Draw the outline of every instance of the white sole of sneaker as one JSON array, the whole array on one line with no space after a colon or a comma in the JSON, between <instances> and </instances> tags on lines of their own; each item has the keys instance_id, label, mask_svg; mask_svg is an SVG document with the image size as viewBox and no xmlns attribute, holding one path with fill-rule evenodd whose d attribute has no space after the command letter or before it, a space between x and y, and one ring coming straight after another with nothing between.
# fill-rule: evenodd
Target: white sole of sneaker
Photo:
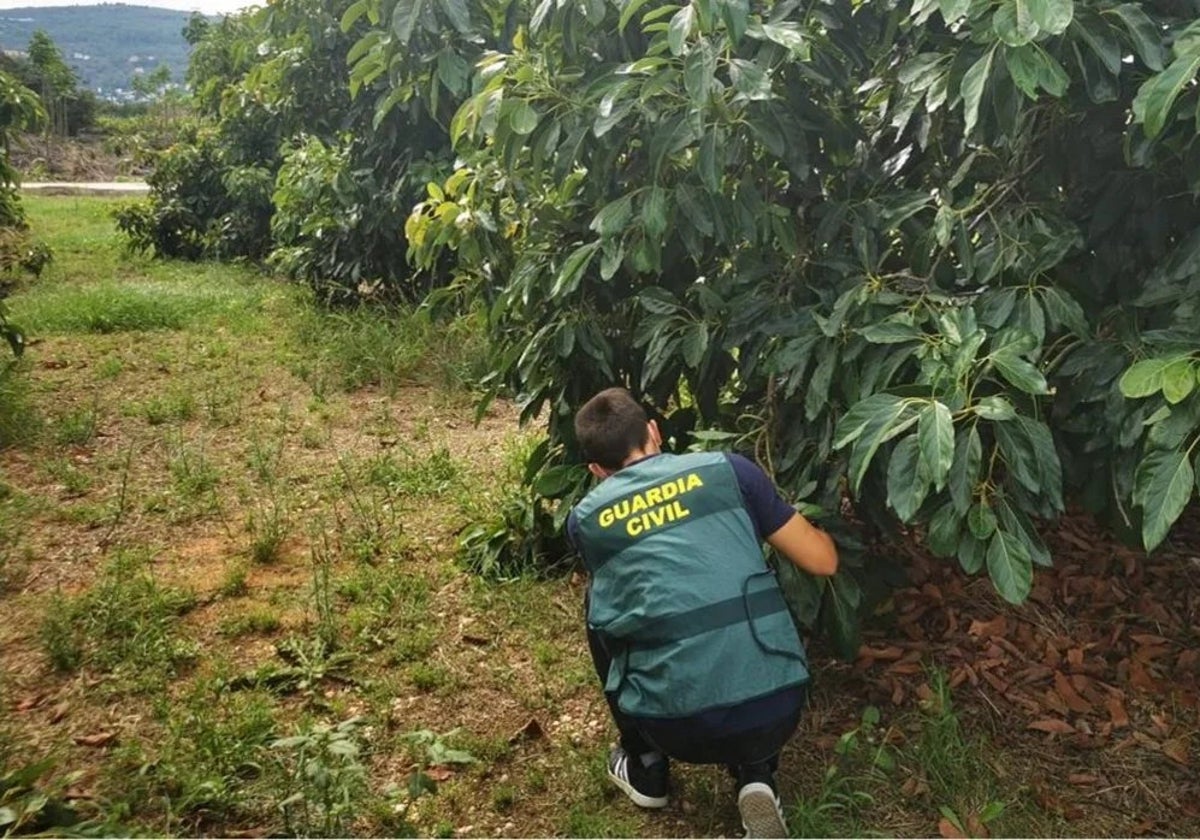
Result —
<instances>
[{"instance_id":1,"label":"white sole of sneaker","mask_svg":"<svg viewBox=\"0 0 1200 840\"><path fill-rule=\"evenodd\" d=\"M751 783L742 788L738 797L738 808L741 815L747 838L784 838L788 836L787 829L774 793L769 785L762 783Z\"/></svg>"},{"instance_id":2,"label":"white sole of sneaker","mask_svg":"<svg viewBox=\"0 0 1200 840\"><path fill-rule=\"evenodd\" d=\"M647 809L661 809L668 805L668 797L649 797L636 790L631 784L614 773L610 770L608 774L609 778L638 806Z\"/></svg>"}]
</instances>

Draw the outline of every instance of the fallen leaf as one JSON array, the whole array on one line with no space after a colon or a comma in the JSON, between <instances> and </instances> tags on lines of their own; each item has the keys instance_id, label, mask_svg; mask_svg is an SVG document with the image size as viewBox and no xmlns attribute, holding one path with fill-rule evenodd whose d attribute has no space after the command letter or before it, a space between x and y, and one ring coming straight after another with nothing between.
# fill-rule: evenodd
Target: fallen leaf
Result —
<instances>
[{"instance_id":1,"label":"fallen leaf","mask_svg":"<svg viewBox=\"0 0 1200 840\"><path fill-rule=\"evenodd\" d=\"M1131 828L1130 833L1132 835L1142 835L1150 833L1154 828L1156 824L1156 820L1152 818L1148 818L1137 823Z\"/></svg>"},{"instance_id":2,"label":"fallen leaf","mask_svg":"<svg viewBox=\"0 0 1200 840\"><path fill-rule=\"evenodd\" d=\"M984 637L989 638L1007 635L1007 619L1002 613L987 621L975 620L971 622L968 631L969 635L977 637Z\"/></svg>"},{"instance_id":3,"label":"fallen leaf","mask_svg":"<svg viewBox=\"0 0 1200 840\"><path fill-rule=\"evenodd\" d=\"M1165 741L1162 745L1162 752L1170 758L1180 764L1185 766L1189 765L1190 739L1186 737L1180 737Z\"/></svg>"},{"instance_id":4,"label":"fallen leaf","mask_svg":"<svg viewBox=\"0 0 1200 840\"><path fill-rule=\"evenodd\" d=\"M1178 656L1175 666L1176 670L1185 671L1195 671L1200 664L1200 649L1189 649L1184 651Z\"/></svg>"},{"instance_id":5,"label":"fallen leaf","mask_svg":"<svg viewBox=\"0 0 1200 840\"><path fill-rule=\"evenodd\" d=\"M66 715L71 705L66 701L58 703L51 714L50 721L53 725L59 723Z\"/></svg>"},{"instance_id":6,"label":"fallen leaf","mask_svg":"<svg viewBox=\"0 0 1200 840\"><path fill-rule=\"evenodd\" d=\"M1056 671L1054 675L1055 690L1071 710L1077 713L1086 714L1092 712L1092 705L1079 695L1070 682L1061 672Z\"/></svg>"},{"instance_id":7,"label":"fallen leaf","mask_svg":"<svg viewBox=\"0 0 1200 840\"><path fill-rule=\"evenodd\" d=\"M1095 784L1099 779L1097 775L1089 774L1074 773L1068 775L1068 783L1076 785L1085 786Z\"/></svg>"},{"instance_id":8,"label":"fallen leaf","mask_svg":"<svg viewBox=\"0 0 1200 840\"><path fill-rule=\"evenodd\" d=\"M988 838L990 835L985 825L980 819L978 815L973 812L968 815L965 826L971 837L976 838Z\"/></svg>"},{"instance_id":9,"label":"fallen leaf","mask_svg":"<svg viewBox=\"0 0 1200 840\"><path fill-rule=\"evenodd\" d=\"M45 698L46 694L37 694L26 698L16 705L16 711L21 712L29 711L42 703Z\"/></svg>"},{"instance_id":10,"label":"fallen leaf","mask_svg":"<svg viewBox=\"0 0 1200 840\"><path fill-rule=\"evenodd\" d=\"M904 655L904 650L897 646L890 646L882 648L874 648L865 646L859 650L859 656L870 658L877 660L894 661L901 659Z\"/></svg>"},{"instance_id":11,"label":"fallen leaf","mask_svg":"<svg viewBox=\"0 0 1200 840\"><path fill-rule=\"evenodd\" d=\"M426 776L436 782L443 782L454 776L454 769L443 766L428 767L424 772Z\"/></svg>"},{"instance_id":12,"label":"fallen leaf","mask_svg":"<svg viewBox=\"0 0 1200 840\"><path fill-rule=\"evenodd\" d=\"M1161 645L1170 643L1167 639L1159 635L1142 633L1132 634L1129 637L1140 645Z\"/></svg>"},{"instance_id":13,"label":"fallen leaf","mask_svg":"<svg viewBox=\"0 0 1200 840\"><path fill-rule=\"evenodd\" d=\"M1157 684L1150 676L1142 662L1135 658L1129 659L1129 683L1135 687L1152 693L1157 692L1158 688Z\"/></svg>"},{"instance_id":14,"label":"fallen leaf","mask_svg":"<svg viewBox=\"0 0 1200 840\"><path fill-rule=\"evenodd\" d=\"M1112 724L1114 728L1125 728L1129 726L1130 722L1122 701L1120 697L1116 695L1110 695L1106 701L1106 705Z\"/></svg>"},{"instance_id":15,"label":"fallen leaf","mask_svg":"<svg viewBox=\"0 0 1200 840\"><path fill-rule=\"evenodd\" d=\"M944 817L938 821L938 831L940 836L949 840L965 840L966 835L961 831L948 819Z\"/></svg>"},{"instance_id":16,"label":"fallen leaf","mask_svg":"<svg viewBox=\"0 0 1200 840\"><path fill-rule=\"evenodd\" d=\"M1074 727L1062 720L1051 718L1046 718L1031 722L1027 728L1048 733L1065 734L1072 734L1076 731Z\"/></svg>"},{"instance_id":17,"label":"fallen leaf","mask_svg":"<svg viewBox=\"0 0 1200 840\"><path fill-rule=\"evenodd\" d=\"M116 740L117 734L114 730L87 735L80 735L73 738L74 743L81 746L94 747L99 747L104 746Z\"/></svg>"}]
</instances>

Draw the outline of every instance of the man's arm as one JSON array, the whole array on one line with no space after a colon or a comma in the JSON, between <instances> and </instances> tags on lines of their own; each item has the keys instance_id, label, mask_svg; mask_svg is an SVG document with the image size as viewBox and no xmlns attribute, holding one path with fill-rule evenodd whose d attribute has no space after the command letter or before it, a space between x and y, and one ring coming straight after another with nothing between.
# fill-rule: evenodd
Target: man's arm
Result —
<instances>
[{"instance_id":1,"label":"man's arm","mask_svg":"<svg viewBox=\"0 0 1200 840\"><path fill-rule=\"evenodd\" d=\"M822 576L830 576L837 572L838 560L836 547L832 539L828 534L812 525L801 515L796 513L782 526L765 538L768 543L800 569L813 575Z\"/></svg>"}]
</instances>

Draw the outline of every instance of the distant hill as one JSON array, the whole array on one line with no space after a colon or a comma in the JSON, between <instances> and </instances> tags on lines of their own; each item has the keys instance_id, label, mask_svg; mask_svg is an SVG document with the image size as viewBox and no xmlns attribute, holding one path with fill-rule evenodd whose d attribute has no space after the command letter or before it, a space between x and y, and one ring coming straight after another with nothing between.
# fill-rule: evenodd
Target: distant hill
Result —
<instances>
[{"instance_id":1,"label":"distant hill","mask_svg":"<svg viewBox=\"0 0 1200 840\"><path fill-rule=\"evenodd\" d=\"M60 48L67 63L75 69L84 87L94 90L104 98L121 98L119 92L130 89L130 80L140 67L144 72L151 72L161 63L170 67L172 81L182 84L187 66L190 47L182 36L182 30L191 14L186 12L117 3L90 6L26 7L0 10L0 50L24 52L35 29L43 29Z\"/></svg>"}]
</instances>

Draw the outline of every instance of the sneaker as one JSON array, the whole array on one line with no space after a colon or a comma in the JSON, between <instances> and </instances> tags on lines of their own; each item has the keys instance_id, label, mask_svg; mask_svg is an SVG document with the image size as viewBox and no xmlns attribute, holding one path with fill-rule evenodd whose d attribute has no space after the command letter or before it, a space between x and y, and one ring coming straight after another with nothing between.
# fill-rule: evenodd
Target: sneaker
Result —
<instances>
[{"instance_id":1,"label":"sneaker","mask_svg":"<svg viewBox=\"0 0 1200 840\"><path fill-rule=\"evenodd\" d=\"M738 797L738 807L746 833L745 838L784 838L788 836L780 800L770 785L762 782L752 782L741 787Z\"/></svg>"},{"instance_id":2,"label":"sneaker","mask_svg":"<svg viewBox=\"0 0 1200 840\"><path fill-rule=\"evenodd\" d=\"M661 757L646 767L640 756L632 756L618 745L610 755L608 763L608 774L611 780L637 805L643 808L654 809L665 807L668 803L667 793L668 765L666 759Z\"/></svg>"}]
</instances>

